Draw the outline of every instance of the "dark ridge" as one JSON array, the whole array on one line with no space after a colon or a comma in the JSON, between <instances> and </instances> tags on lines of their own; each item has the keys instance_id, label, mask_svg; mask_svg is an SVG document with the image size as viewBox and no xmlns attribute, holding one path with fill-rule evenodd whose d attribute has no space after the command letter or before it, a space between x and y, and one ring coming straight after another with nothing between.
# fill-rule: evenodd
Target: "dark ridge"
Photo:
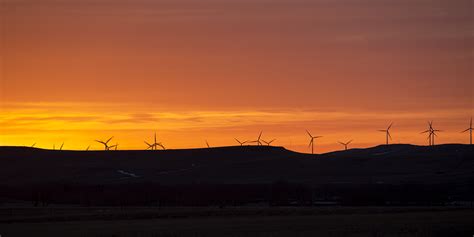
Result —
<instances>
[{"instance_id":1,"label":"dark ridge","mask_svg":"<svg viewBox=\"0 0 474 237\"><path fill-rule=\"evenodd\" d=\"M25 200L35 206L51 203L61 203L85 205L199 205L239 205L262 202L274 205L289 205L294 202L300 205L311 205L320 201L348 205L415 205L437 205L455 200L471 200L474 196L474 163L473 146L456 144L439 145L430 147L401 144L395 144L362 149L353 149L316 155L297 153L281 147L261 146L243 146L155 151L126 150L112 151L89 151L49 150L26 147L0 147L0 206L3 198L10 200Z\"/></svg>"},{"instance_id":2,"label":"dark ridge","mask_svg":"<svg viewBox=\"0 0 474 237\"><path fill-rule=\"evenodd\" d=\"M281 147L263 146L241 146L189 149L148 151L141 150L89 151L49 150L26 147L0 147L0 184L59 182L104 183L138 182L183 183L203 182L208 183L266 183L281 180L313 184L330 183L361 183L373 180L386 183L414 182L429 183L454 181L461 182L473 177L473 146L456 144L439 145L431 147L402 144L395 144L362 149L353 149L316 155L297 153Z\"/></svg>"}]
</instances>

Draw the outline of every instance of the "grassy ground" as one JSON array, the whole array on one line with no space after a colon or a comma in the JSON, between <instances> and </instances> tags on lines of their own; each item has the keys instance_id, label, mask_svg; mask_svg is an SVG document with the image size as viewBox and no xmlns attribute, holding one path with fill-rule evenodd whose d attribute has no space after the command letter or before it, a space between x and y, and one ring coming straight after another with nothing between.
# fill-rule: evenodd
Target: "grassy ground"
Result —
<instances>
[{"instance_id":1,"label":"grassy ground","mask_svg":"<svg viewBox=\"0 0 474 237\"><path fill-rule=\"evenodd\" d=\"M167 236L179 237L184 236L336 236L472 236L474 232L474 209L433 208L414 208L332 207L330 208L233 208L180 208L156 209L130 208L125 210L115 209L102 209L98 208L88 209L72 208L69 212L65 208L53 210L51 214L41 213L49 209L32 209L41 212L34 215L25 208L25 213L9 215L6 209L1 211L0 235L4 237L17 236L99 236L103 237L134 236L138 237ZM99 211L108 213L97 217ZM144 215L144 213L156 213L153 215ZM52 216L63 217L58 219L51 218ZM37 219L28 219L35 215ZM75 216L82 216L82 218L72 218Z\"/></svg>"}]
</instances>

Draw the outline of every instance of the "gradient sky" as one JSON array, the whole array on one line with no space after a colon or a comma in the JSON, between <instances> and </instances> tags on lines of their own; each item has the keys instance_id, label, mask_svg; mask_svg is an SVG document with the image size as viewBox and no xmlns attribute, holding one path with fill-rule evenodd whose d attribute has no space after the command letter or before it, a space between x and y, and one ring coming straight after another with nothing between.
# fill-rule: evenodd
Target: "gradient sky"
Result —
<instances>
[{"instance_id":1,"label":"gradient sky","mask_svg":"<svg viewBox=\"0 0 474 237\"><path fill-rule=\"evenodd\" d=\"M384 128L393 120L393 143L427 144L426 136L418 134L426 128L427 120L434 120L437 128L443 130L437 141L443 143L468 143L468 135L459 133L467 127L474 110L472 89L474 85L474 1L468 0L153 0L0 0L0 58L0 145L30 145L36 142L38 147L48 148L65 142L65 149L101 149L100 145L92 140L114 136L122 149L144 149L143 139L150 140L156 130L160 140L170 148L203 147L207 139L212 146L232 145L234 136L242 140L254 139L262 129L264 139L277 139L274 144L308 153L306 129L324 137L317 141L316 152L340 149L336 141L354 139L353 147L366 147L384 143L384 134L376 131Z\"/></svg>"}]
</instances>

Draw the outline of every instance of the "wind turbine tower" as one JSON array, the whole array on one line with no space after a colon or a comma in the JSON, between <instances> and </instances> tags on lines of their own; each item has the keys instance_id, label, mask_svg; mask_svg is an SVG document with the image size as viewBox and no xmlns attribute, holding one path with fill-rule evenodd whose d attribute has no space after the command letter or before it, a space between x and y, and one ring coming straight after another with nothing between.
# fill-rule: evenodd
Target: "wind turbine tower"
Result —
<instances>
[{"instance_id":1,"label":"wind turbine tower","mask_svg":"<svg viewBox=\"0 0 474 237\"><path fill-rule=\"evenodd\" d=\"M383 130L379 130L377 131L386 133L386 145L390 144L389 143L389 137L391 141L392 140L391 133L390 135L390 130L393 124L393 122L386 128L388 129Z\"/></svg>"},{"instance_id":2,"label":"wind turbine tower","mask_svg":"<svg viewBox=\"0 0 474 237\"><path fill-rule=\"evenodd\" d=\"M464 133L468 131L469 131L470 139L470 145L472 145L472 133L473 129L472 124L472 116L470 120L470 124L469 128L468 128L465 130L461 132Z\"/></svg>"},{"instance_id":3,"label":"wind turbine tower","mask_svg":"<svg viewBox=\"0 0 474 237\"><path fill-rule=\"evenodd\" d=\"M311 147L311 154L314 154L314 139L320 138L323 136L313 136L307 129L306 131L308 135L309 135L310 139L309 147Z\"/></svg>"}]
</instances>

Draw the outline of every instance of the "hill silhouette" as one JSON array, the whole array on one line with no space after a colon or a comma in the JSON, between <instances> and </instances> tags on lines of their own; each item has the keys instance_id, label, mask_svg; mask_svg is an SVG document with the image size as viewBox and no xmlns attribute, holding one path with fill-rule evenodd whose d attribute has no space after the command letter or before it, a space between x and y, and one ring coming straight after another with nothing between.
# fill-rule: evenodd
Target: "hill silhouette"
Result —
<instances>
[{"instance_id":1,"label":"hill silhouette","mask_svg":"<svg viewBox=\"0 0 474 237\"><path fill-rule=\"evenodd\" d=\"M99 184L138 182L158 182L162 184L207 183L266 183L278 180L310 184L353 183L366 183L370 182L389 183L415 182L422 183L466 182L473 178L474 158L472 146L455 144L439 145L430 147L399 144L395 145L384 145L363 149L353 149L316 155L304 154L287 150L282 147L260 146L239 146L193 149L185 149L157 151L124 150L114 151L70 151L48 150L25 147L0 147L0 184L28 184L58 182L91 183Z\"/></svg>"},{"instance_id":2,"label":"hill silhouette","mask_svg":"<svg viewBox=\"0 0 474 237\"><path fill-rule=\"evenodd\" d=\"M282 147L260 146L244 146L152 151L127 150L111 151L70 151L48 150L25 147L0 147L0 205L2 198L29 201L36 206L57 203L87 205L146 205L175 206L244 205L250 203L267 203L273 205L312 205L316 203L337 203L347 205L438 205L455 201L469 201L474 199L474 159L472 146L455 144L431 146L431 147L398 144L378 146L364 149L353 149L316 155L304 154L287 150Z\"/></svg>"}]
</instances>

